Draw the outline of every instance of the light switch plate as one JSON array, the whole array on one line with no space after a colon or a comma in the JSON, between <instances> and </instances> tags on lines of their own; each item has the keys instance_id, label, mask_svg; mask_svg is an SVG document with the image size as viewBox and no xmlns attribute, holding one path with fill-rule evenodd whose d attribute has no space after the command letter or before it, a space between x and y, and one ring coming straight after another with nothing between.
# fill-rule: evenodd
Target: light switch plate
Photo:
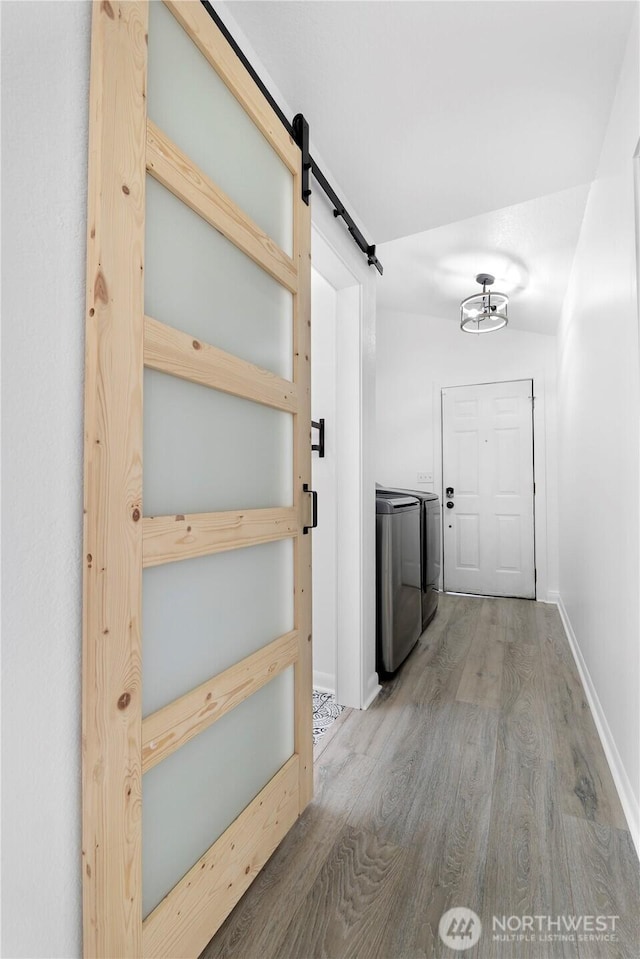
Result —
<instances>
[{"instance_id":1,"label":"light switch plate","mask_svg":"<svg viewBox=\"0 0 640 959\"><path fill-rule=\"evenodd\" d=\"M417 483L423 483L427 484L433 482L433 472L417 472Z\"/></svg>"}]
</instances>

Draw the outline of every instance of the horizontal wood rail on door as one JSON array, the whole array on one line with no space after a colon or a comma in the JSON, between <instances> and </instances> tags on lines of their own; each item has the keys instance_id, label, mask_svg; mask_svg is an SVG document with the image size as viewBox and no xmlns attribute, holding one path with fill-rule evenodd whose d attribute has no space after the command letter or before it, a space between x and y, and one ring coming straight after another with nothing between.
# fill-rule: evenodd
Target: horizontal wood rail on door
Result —
<instances>
[{"instance_id":1,"label":"horizontal wood rail on door","mask_svg":"<svg viewBox=\"0 0 640 959\"><path fill-rule=\"evenodd\" d=\"M288 667L296 662L298 657L298 633L294 630L277 639L144 719L142 733L143 743L142 750L143 772L147 771L194 736L208 727Z\"/></svg>"},{"instance_id":2,"label":"horizontal wood rail on door","mask_svg":"<svg viewBox=\"0 0 640 959\"><path fill-rule=\"evenodd\" d=\"M296 510L292 508L267 508L243 511L227 511L196 514L143 517L143 566L149 567L243 547L253 546L295 536L298 532L299 520Z\"/></svg>"},{"instance_id":3,"label":"horizontal wood rail on door","mask_svg":"<svg viewBox=\"0 0 640 959\"><path fill-rule=\"evenodd\" d=\"M145 315L144 324L144 364L149 368L263 404L282 411L296 413L298 409L298 396L295 384L257 366Z\"/></svg>"},{"instance_id":4,"label":"horizontal wood rail on door","mask_svg":"<svg viewBox=\"0 0 640 959\"><path fill-rule=\"evenodd\" d=\"M204 219L217 229L255 262L293 293L297 291L298 284L296 267L293 260L266 234L174 144L149 120L147 126L147 169L150 174Z\"/></svg>"}]
</instances>

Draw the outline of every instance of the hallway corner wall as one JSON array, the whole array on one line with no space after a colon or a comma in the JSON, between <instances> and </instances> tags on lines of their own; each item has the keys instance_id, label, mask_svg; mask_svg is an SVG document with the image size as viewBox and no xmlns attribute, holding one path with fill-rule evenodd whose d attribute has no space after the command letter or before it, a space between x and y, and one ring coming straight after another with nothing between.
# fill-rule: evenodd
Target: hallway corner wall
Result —
<instances>
[{"instance_id":1,"label":"hallway corner wall","mask_svg":"<svg viewBox=\"0 0 640 959\"><path fill-rule=\"evenodd\" d=\"M640 726L640 390L637 285L637 250L635 233L633 155L640 133L638 18L636 14L621 70L596 178L591 185L558 335L560 604L595 698L604 744L632 829L638 837L640 792L638 733Z\"/></svg>"}]
</instances>

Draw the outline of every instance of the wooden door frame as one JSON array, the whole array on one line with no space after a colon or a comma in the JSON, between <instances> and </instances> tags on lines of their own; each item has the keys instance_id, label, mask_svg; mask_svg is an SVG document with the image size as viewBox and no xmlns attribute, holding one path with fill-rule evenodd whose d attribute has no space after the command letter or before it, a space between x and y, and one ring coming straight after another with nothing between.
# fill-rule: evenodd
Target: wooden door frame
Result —
<instances>
[{"instance_id":1,"label":"wooden door frame","mask_svg":"<svg viewBox=\"0 0 640 959\"><path fill-rule=\"evenodd\" d=\"M293 257L288 256L148 119L146 113L148 0L102 0L93 7L90 100L86 331L83 658L83 878L84 956L96 957L186 956L199 954L312 796L311 605L311 537L302 533L310 509L302 485L310 482L310 209L301 199L301 154L201 4L167 1L166 5L291 171L294 194ZM141 597L143 567L286 538L294 542L294 630L143 720L142 713ZM294 419L294 496L292 508L236 511L153 518L142 515L142 386L144 365L291 413ZM295 669L295 754L143 922L142 912L142 774L291 664ZM149 173L294 294L293 379L289 382L144 315L145 180Z\"/></svg>"}]
</instances>

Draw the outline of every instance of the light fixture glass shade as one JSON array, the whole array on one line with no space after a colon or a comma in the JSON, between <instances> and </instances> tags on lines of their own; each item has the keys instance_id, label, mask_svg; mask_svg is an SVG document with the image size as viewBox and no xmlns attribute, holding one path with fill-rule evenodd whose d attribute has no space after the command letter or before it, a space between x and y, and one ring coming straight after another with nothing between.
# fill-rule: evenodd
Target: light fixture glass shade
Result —
<instances>
[{"instance_id":1,"label":"light fixture glass shade","mask_svg":"<svg viewBox=\"0 0 640 959\"><path fill-rule=\"evenodd\" d=\"M496 331L508 325L508 296L502 293L490 291L485 288L482 292L472 295L463 300L461 304L461 329L466 332L477 334Z\"/></svg>"}]
</instances>

